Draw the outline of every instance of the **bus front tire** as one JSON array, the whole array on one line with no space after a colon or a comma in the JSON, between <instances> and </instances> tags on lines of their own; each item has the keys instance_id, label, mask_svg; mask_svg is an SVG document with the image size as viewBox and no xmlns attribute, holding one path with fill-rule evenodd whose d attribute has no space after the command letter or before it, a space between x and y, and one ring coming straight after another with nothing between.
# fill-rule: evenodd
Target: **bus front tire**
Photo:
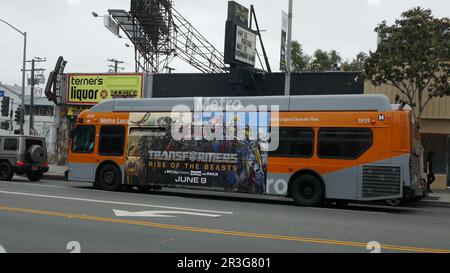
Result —
<instances>
[{"instance_id":1,"label":"bus front tire","mask_svg":"<svg viewBox=\"0 0 450 273\"><path fill-rule=\"evenodd\" d=\"M292 184L292 196L296 203L301 206L310 207L318 207L324 205L324 188L322 184L318 178L312 175L302 175L295 180Z\"/></svg>"},{"instance_id":2,"label":"bus front tire","mask_svg":"<svg viewBox=\"0 0 450 273\"><path fill-rule=\"evenodd\" d=\"M110 164L111 165L107 165L103 166L99 172L98 179L98 184L100 188L100 189L108 191L119 191L121 188L122 184L121 173L119 169L114 165Z\"/></svg>"}]
</instances>

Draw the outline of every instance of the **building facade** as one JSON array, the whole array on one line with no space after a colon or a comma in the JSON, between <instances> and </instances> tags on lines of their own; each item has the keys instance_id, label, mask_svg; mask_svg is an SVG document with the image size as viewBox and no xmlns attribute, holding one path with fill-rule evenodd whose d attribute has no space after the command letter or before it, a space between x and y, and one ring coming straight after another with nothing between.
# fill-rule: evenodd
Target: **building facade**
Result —
<instances>
[{"instance_id":1,"label":"building facade","mask_svg":"<svg viewBox=\"0 0 450 273\"><path fill-rule=\"evenodd\" d=\"M33 112L34 116L34 129L36 130L30 132L30 88L27 87L24 100L25 106L25 114L24 133L27 135L33 135L43 137L46 139L47 148L50 162L54 162L56 136L55 105L45 97L42 97L42 89L36 87L34 94ZM16 85L9 85L0 83L0 91L4 91L4 96L10 97L10 110L13 114L12 119L9 117L0 117L1 122L9 121L10 125L8 130L0 129L0 135L14 135L14 131L20 129L19 125L15 123L14 118L15 120L14 114L21 104L21 87ZM4 98L0 98L1 101Z\"/></svg>"},{"instance_id":2,"label":"building facade","mask_svg":"<svg viewBox=\"0 0 450 273\"><path fill-rule=\"evenodd\" d=\"M450 185L450 102L450 97L443 97L441 98L433 98L426 107L421 120L421 138L425 151L425 158L431 152L435 153L433 160L433 169L437 180L432 184L432 189L447 189ZM398 89L387 85L382 85L378 87L373 86L370 81L365 81L365 94L384 94L390 98L393 103L397 95L400 95L400 98L404 99L401 95Z\"/></svg>"}]
</instances>

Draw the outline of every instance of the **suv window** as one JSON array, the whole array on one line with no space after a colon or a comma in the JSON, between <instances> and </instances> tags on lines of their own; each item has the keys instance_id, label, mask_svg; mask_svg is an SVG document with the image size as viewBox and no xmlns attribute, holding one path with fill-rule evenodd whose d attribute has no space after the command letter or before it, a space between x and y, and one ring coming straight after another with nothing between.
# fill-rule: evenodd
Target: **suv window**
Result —
<instances>
[{"instance_id":1,"label":"suv window","mask_svg":"<svg viewBox=\"0 0 450 273\"><path fill-rule=\"evenodd\" d=\"M72 152L77 153L93 153L95 144L95 134L96 130L95 126L78 126L75 131L73 138L72 147Z\"/></svg>"},{"instance_id":2,"label":"suv window","mask_svg":"<svg viewBox=\"0 0 450 273\"><path fill-rule=\"evenodd\" d=\"M99 155L103 155L122 156L124 151L125 137L125 126L103 126L100 130L99 151Z\"/></svg>"},{"instance_id":3,"label":"suv window","mask_svg":"<svg viewBox=\"0 0 450 273\"><path fill-rule=\"evenodd\" d=\"M10 138L5 138L3 147L5 151L17 151L18 149L18 139Z\"/></svg>"},{"instance_id":4,"label":"suv window","mask_svg":"<svg viewBox=\"0 0 450 273\"><path fill-rule=\"evenodd\" d=\"M372 146L373 140L372 130L368 128L324 128L319 130L319 144L318 153L319 157L324 158L349 159L354 159L358 158L368 150Z\"/></svg>"}]
</instances>

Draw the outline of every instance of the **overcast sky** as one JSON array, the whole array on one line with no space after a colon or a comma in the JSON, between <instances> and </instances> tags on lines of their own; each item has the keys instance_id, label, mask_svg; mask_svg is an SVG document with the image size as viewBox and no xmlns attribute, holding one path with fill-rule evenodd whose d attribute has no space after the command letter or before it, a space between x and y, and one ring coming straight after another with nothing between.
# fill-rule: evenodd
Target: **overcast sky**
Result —
<instances>
[{"instance_id":1,"label":"overcast sky","mask_svg":"<svg viewBox=\"0 0 450 273\"><path fill-rule=\"evenodd\" d=\"M90 12L95 11L102 16L109 9L122 9L129 10L131 0L0 0L0 18L7 21L23 31L28 32L28 58L37 57L46 57L49 62L41 67L48 69L46 75L55 65L58 56L63 56L68 62L65 72L107 72L108 68L107 58L114 58L125 61L126 72L134 72L134 50L125 46L128 41L116 37L103 27L102 19L93 17ZM329 50L336 49L344 59L353 59L359 51L375 50L377 37L373 29L383 20L393 23L403 11L418 6L431 9L436 17L450 17L450 0L294 0L294 14L293 39L300 41L306 53L311 54L317 49ZM223 52L225 23L227 15L227 0L174 0L174 7L201 32L217 49ZM278 70L279 64L281 29L281 10L287 10L288 0L239 0L238 2L248 7L253 3L261 29L266 30L262 35L273 69ZM0 22L0 81L9 84L21 83L23 39L21 35ZM178 73L196 71L183 63L177 62L172 64Z\"/></svg>"}]
</instances>

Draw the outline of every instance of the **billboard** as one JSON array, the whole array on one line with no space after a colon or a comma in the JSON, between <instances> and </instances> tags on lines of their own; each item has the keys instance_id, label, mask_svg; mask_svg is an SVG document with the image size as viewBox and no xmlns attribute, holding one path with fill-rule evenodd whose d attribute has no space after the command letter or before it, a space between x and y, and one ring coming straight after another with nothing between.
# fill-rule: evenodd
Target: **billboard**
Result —
<instances>
[{"instance_id":1,"label":"billboard","mask_svg":"<svg viewBox=\"0 0 450 273\"><path fill-rule=\"evenodd\" d=\"M256 44L257 34L250 29L248 25L249 21L249 10L243 6L233 1L229 1L228 10L228 18L226 24L225 37L224 60L226 64L248 67L254 67L256 58Z\"/></svg>"},{"instance_id":2,"label":"billboard","mask_svg":"<svg viewBox=\"0 0 450 273\"><path fill-rule=\"evenodd\" d=\"M68 108L67 112L67 116L77 116L82 112L90 109L91 107L92 106L80 105L69 105Z\"/></svg>"},{"instance_id":3,"label":"billboard","mask_svg":"<svg viewBox=\"0 0 450 273\"><path fill-rule=\"evenodd\" d=\"M235 56L235 60L255 67L256 55L256 45L257 35L251 31L248 30L237 25L236 36L236 43Z\"/></svg>"},{"instance_id":4,"label":"billboard","mask_svg":"<svg viewBox=\"0 0 450 273\"><path fill-rule=\"evenodd\" d=\"M44 92L48 99L58 105L59 105L61 98L61 87L62 79L65 67L67 63L61 55L58 59L54 70L50 72L49 76ZM52 91L53 88L53 93Z\"/></svg>"},{"instance_id":5,"label":"billboard","mask_svg":"<svg viewBox=\"0 0 450 273\"><path fill-rule=\"evenodd\" d=\"M119 98L141 98L143 94L143 74L71 74L68 78L68 104L94 105L104 100Z\"/></svg>"},{"instance_id":6,"label":"billboard","mask_svg":"<svg viewBox=\"0 0 450 273\"><path fill-rule=\"evenodd\" d=\"M249 9L245 7L234 1L229 1L228 4L228 18L227 20L231 21L239 25L246 27L248 27L249 19Z\"/></svg>"},{"instance_id":7,"label":"billboard","mask_svg":"<svg viewBox=\"0 0 450 273\"><path fill-rule=\"evenodd\" d=\"M266 192L268 152L263 148L267 143L259 138L250 136L260 136L269 132L270 114L248 113L203 113L198 116L194 113L131 113L129 122L130 130L127 148L127 162L126 167L127 183L134 185L150 185L194 187L200 187L223 191L264 194ZM223 124L229 125L236 122L240 124L234 126L227 126L226 133L246 136L229 140L208 139L202 136L201 127ZM189 124L194 120L191 137L178 140L172 136L172 126L178 126L182 124Z\"/></svg>"}]
</instances>

